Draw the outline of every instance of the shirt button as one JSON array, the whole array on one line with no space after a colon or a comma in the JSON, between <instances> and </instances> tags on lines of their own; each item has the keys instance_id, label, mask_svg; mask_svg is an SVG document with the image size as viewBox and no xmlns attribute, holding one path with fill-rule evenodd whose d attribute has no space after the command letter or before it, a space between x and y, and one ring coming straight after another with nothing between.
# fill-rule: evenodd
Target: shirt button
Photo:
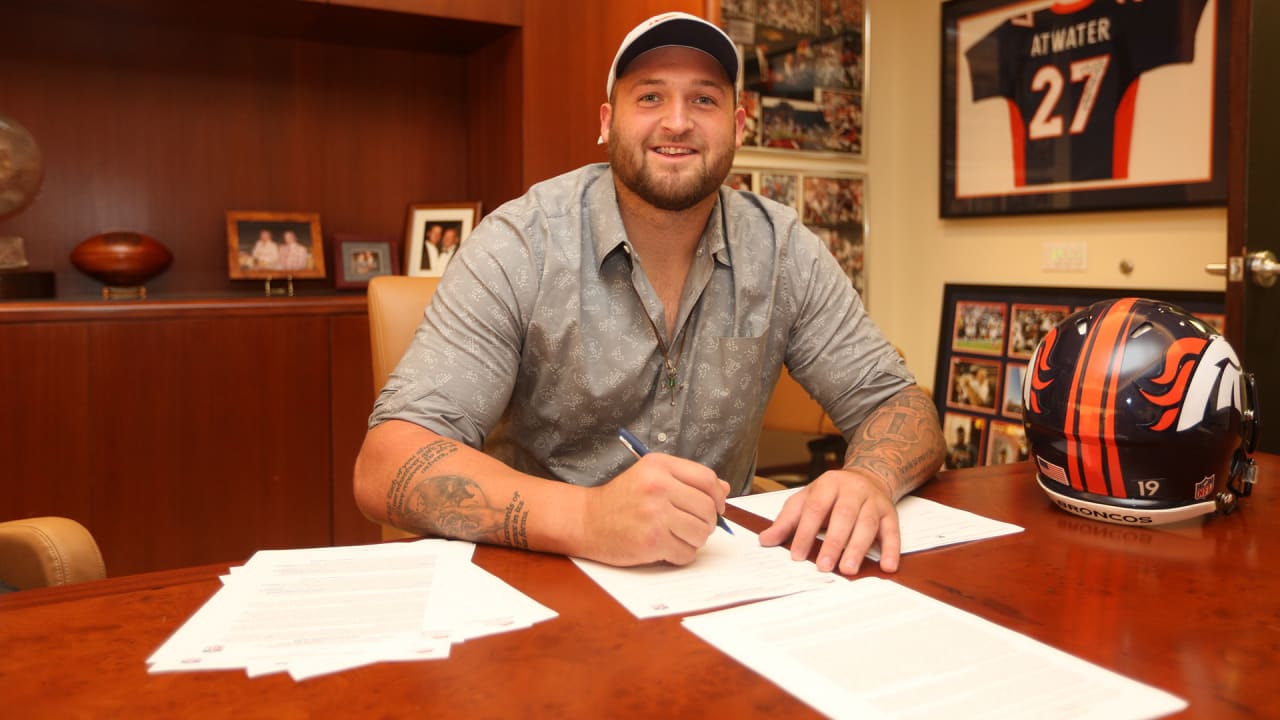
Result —
<instances>
[{"instance_id":1,"label":"shirt button","mask_svg":"<svg viewBox=\"0 0 1280 720\"><path fill-rule=\"evenodd\" d=\"M664 432L660 432L657 436L658 442L666 442L668 435Z\"/></svg>"}]
</instances>

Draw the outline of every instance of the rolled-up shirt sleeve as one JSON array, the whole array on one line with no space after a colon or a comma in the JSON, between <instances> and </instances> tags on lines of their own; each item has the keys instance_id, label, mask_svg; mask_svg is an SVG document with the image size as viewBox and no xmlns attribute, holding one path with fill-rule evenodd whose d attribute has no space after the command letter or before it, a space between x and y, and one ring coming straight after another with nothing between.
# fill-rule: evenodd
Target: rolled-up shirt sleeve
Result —
<instances>
[{"instance_id":1,"label":"rolled-up shirt sleeve","mask_svg":"<svg viewBox=\"0 0 1280 720\"><path fill-rule=\"evenodd\" d=\"M915 383L915 379L895 347L885 337L866 311L861 299L835 258L809 229L797 223L789 239L795 262L783 264L785 271L781 281L789 285L783 295L794 298L796 313L785 361L790 373L823 407L847 440L872 411L893 395Z\"/></svg>"},{"instance_id":2,"label":"rolled-up shirt sleeve","mask_svg":"<svg viewBox=\"0 0 1280 720\"><path fill-rule=\"evenodd\" d=\"M537 278L532 252L522 230L508 214L494 213L476 228L451 261L404 356L399 361L377 399L369 421L370 428L391 419L405 420L479 449L507 406L517 377L525 319Z\"/></svg>"}]
</instances>

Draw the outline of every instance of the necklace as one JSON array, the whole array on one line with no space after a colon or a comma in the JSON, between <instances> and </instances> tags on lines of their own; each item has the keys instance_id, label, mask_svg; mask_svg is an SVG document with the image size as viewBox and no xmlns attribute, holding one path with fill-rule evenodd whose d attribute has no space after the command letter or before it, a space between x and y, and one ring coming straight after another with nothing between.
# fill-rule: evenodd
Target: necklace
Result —
<instances>
[{"instance_id":1,"label":"necklace","mask_svg":"<svg viewBox=\"0 0 1280 720\"><path fill-rule=\"evenodd\" d=\"M683 328L674 359L670 356L669 350L662 338L657 326L652 318L645 312L645 316L649 321L660 351L663 357L663 365L667 376L661 382L671 390L671 405L676 406L676 393L678 378L678 368L690 330L688 327Z\"/></svg>"}]
</instances>

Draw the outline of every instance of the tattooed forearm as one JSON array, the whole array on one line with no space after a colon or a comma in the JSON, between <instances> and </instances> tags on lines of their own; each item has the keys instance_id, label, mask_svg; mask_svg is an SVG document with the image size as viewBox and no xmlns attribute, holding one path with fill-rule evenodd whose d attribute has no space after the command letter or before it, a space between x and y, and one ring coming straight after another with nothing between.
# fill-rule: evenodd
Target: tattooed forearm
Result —
<instances>
[{"instance_id":1,"label":"tattooed forearm","mask_svg":"<svg viewBox=\"0 0 1280 720\"><path fill-rule=\"evenodd\" d=\"M418 449L398 470L389 488L387 500L387 518L398 526L404 526L397 519L400 509L407 507L408 501L407 496L414 481L419 475L427 471L442 459L457 452L457 447L451 441L437 440Z\"/></svg>"},{"instance_id":2,"label":"tattooed forearm","mask_svg":"<svg viewBox=\"0 0 1280 720\"><path fill-rule=\"evenodd\" d=\"M459 539L528 548L527 525L528 511L524 500L517 491L506 508L499 507L490 500L478 483L469 478L457 475L425 476L437 462L458 450L452 442L442 440L431 443L419 449L399 468L389 488L387 500L387 518L397 527Z\"/></svg>"},{"instance_id":3,"label":"tattooed forearm","mask_svg":"<svg viewBox=\"0 0 1280 720\"><path fill-rule=\"evenodd\" d=\"M941 466L944 449L937 414L932 402L922 390L914 386L895 395L874 411L858 429L846 455L846 469L862 469L886 480L896 500L922 484Z\"/></svg>"},{"instance_id":4,"label":"tattooed forearm","mask_svg":"<svg viewBox=\"0 0 1280 720\"><path fill-rule=\"evenodd\" d=\"M528 515L524 500L517 491L513 495L512 499L506 509L503 525L503 540L506 545L523 549L528 549L527 525Z\"/></svg>"}]
</instances>

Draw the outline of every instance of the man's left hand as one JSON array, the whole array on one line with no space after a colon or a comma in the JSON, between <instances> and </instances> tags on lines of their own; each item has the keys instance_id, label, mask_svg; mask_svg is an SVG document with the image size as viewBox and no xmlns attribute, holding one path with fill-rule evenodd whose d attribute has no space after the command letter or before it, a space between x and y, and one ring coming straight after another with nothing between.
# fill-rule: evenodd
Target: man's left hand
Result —
<instances>
[{"instance_id":1,"label":"man's left hand","mask_svg":"<svg viewBox=\"0 0 1280 720\"><path fill-rule=\"evenodd\" d=\"M817 568L825 573L837 568L845 575L857 574L865 554L879 537L880 568L886 572L897 572L900 552L900 532L895 504L888 483L867 471L839 469L827 471L787 500L774 523L758 535L763 546L777 546L790 537L792 558L798 560L808 557L817 534L825 529L825 535L817 559Z\"/></svg>"}]
</instances>

